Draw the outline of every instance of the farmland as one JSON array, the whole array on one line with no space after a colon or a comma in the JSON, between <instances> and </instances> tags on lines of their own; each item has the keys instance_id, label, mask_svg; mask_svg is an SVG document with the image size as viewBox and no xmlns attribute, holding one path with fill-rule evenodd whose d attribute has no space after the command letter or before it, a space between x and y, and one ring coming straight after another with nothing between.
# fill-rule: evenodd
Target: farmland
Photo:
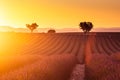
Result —
<instances>
[{"instance_id":1,"label":"farmland","mask_svg":"<svg viewBox=\"0 0 120 80\"><path fill-rule=\"evenodd\" d=\"M120 64L120 33L118 32L114 33L110 32L106 33L105 32L101 33L91 33L84 35L86 34L80 33L57 33L53 34L41 33L19 33L9 32L7 33L0 33L0 80L67 80L70 76L70 74L77 63L78 64L85 65L85 70L84 74L85 76L85 80L108 80L112 79L119 80L120 76L120 68L119 70Z\"/></svg>"}]
</instances>

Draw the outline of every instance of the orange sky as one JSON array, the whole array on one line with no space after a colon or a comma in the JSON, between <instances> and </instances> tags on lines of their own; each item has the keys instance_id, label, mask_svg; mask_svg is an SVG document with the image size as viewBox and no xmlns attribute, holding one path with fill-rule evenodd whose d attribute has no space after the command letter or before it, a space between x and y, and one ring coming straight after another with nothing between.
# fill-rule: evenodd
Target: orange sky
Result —
<instances>
[{"instance_id":1,"label":"orange sky","mask_svg":"<svg viewBox=\"0 0 120 80\"><path fill-rule=\"evenodd\" d=\"M12 26L18 28L24 28L26 27L25 24L30 24L33 22L37 22L40 28L75 28L73 27L78 28L78 25L80 21L89 21L93 22L93 23L96 28L101 27L109 28L110 27L120 27L120 0L0 0L0 27L1 25L8 26Z\"/></svg>"}]
</instances>

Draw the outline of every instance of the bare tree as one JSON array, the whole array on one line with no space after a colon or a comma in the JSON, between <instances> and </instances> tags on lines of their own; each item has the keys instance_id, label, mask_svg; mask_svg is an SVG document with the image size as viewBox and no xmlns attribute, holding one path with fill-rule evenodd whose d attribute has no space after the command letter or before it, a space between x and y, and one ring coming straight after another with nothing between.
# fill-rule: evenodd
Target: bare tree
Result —
<instances>
[{"instance_id":1,"label":"bare tree","mask_svg":"<svg viewBox=\"0 0 120 80\"><path fill-rule=\"evenodd\" d=\"M33 23L30 25L31 24L26 24L26 27L30 29L31 30L31 34L35 28L36 29L39 25L36 24L38 23Z\"/></svg>"}]
</instances>

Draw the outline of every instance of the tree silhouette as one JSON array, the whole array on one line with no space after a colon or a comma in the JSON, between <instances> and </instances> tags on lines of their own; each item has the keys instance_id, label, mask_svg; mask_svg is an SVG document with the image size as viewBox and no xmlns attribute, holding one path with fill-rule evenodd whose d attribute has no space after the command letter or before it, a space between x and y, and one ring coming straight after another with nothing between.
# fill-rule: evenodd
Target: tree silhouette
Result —
<instances>
[{"instance_id":1,"label":"tree silhouette","mask_svg":"<svg viewBox=\"0 0 120 80\"><path fill-rule=\"evenodd\" d=\"M39 25L35 24L37 23L33 23L30 25L31 24L26 24L26 27L30 29L31 30L31 34L35 28L36 29Z\"/></svg>"},{"instance_id":2,"label":"tree silhouette","mask_svg":"<svg viewBox=\"0 0 120 80\"><path fill-rule=\"evenodd\" d=\"M53 29L51 29L47 31L49 32L47 33L55 33L57 32Z\"/></svg>"},{"instance_id":3,"label":"tree silhouette","mask_svg":"<svg viewBox=\"0 0 120 80\"><path fill-rule=\"evenodd\" d=\"M92 22L80 22L79 27L80 25L80 30L81 28L84 32L85 33L89 32L93 27L93 26Z\"/></svg>"}]
</instances>

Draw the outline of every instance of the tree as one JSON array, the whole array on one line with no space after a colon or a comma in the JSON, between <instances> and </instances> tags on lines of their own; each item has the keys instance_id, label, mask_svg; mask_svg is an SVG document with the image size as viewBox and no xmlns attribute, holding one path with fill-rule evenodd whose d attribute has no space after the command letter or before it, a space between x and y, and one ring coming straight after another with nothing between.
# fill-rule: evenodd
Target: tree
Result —
<instances>
[{"instance_id":1,"label":"tree","mask_svg":"<svg viewBox=\"0 0 120 80\"><path fill-rule=\"evenodd\" d=\"M93 26L92 22L80 22L79 27L80 25L80 30L81 28L84 32L85 33L89 32L93 27Z\"/></svg>"},{"instance_id":2,"label":"tree","mask_svg":"<svg viewBox=\"0 0 120 80\"><path fill-rule=\"evenodd\" d=\"M53 29L51 29L47 31L49 32L47 33L55 33L57 32Z\"/></svg>"},{"instance_id":3,"label":"tree","mask_svg":"<svg viewBox=\"0 0 120 80\"><path fill-rule=\"evenodd\" d=\"M33 23L30 25L31 24L26 24L26 27L30 29L31 30L31 34L35 28L36 29L39 25L35 24L37 23Z\"/></svg>"}]
</instances>

